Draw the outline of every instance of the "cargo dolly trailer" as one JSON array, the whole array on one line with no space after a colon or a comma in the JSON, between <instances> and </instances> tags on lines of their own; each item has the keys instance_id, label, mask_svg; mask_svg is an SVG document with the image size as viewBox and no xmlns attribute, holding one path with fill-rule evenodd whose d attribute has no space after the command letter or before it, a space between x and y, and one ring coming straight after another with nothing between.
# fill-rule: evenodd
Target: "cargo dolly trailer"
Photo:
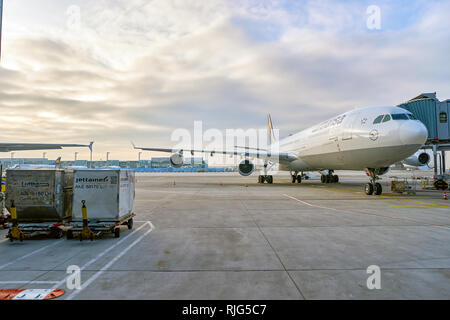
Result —
<instances>
[{"instance_id":1,"label":"cargo dolly trailer","mask_svg":"<svg viewBox=\"0 0 450 320\"><path fill-rule=\"evenodd\" d=\"M113 169L75 169L73 177L73 189L72 218L67 231L67 238L72 239L76 237L75 232L80 241L84 239L93 239L100 236L104 233L113 233L116 238L120 237L120 226L125 225L131 230L133 226L133 217L136 215L132 212L135 195L135 174L133 170Z\"/></svg>"},{"instance_id":2,"label":"cargo dolly trailer","mask_svg":"<svg viewBox=\"0 0 450 320\"><path fill-rule=\"evenodd\" d=\"M6 207L11 213L11 222L8 226L9 228L8 237L11 241L16 240L22 240L39 235L45 235L54 238L61 238L63 235L63 228L70 219L73 176L73 172L69 170L55 169L7 169L8 181L5 198Z\"/></svg>"}]
</instances>

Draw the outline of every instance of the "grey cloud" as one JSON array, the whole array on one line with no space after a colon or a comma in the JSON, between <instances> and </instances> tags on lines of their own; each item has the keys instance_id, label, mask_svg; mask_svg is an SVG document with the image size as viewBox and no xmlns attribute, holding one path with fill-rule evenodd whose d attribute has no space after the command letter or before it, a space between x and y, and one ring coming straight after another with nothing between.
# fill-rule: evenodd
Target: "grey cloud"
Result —
<instances>
[{"instance_id":1,"label":"grey cloud","mask_svg":"<svg viewBox=\"0 0 450 320\"><path fill-rule=\"evenodd\" d=\"M374 33L360 32L341 33L342 29L334 30L283 24L281 40L267 43L255 39L230 17L226 13L210 23L199 23L193 14L188 33L183 33L179 25L167 28L174 36L156 47L150 45L140 53L130 52L131 62L126 68L116 69L101 59L108 56L108 61L114 60L115 54L109 55L108 48L113 47L124 55L134 48L145 48L145 37L139 38L139 32L148 29L149 25L139 23L144 17L140 14L135 15L136 20L111 38L99 39L96 49L100 55L62 39L19 39L10 43L21 71L16 71L0 68L0 107L4 118L22 118L25 122L6 121L3 141L56 141L62 139L75 142L97 140L95 152L114 151L117 157L129 158L130 152L129 140L134 140L140 144L162 146L170 144L170 133L177 128L192 129L194 120L203 120L205 128L263 128L266 124L266 114L271 112L276 127L281 128L281 137L353 108L368 105L399 103L423 91L437 91L442 98L450 98L448 53L450 48L439 23L421 23L403 30ZM271 19L280 24L284 14L278 6L276 14L270 14L271 6L238 13L244 17L255 19ZM128 44L123 40L130 28L136 34ZM445 16L433 11L428 14L437 22ZM159 16L158 24L164 32L164 20ZM97 26L96 35L102 34L102 26ZM32 68L37 64L42 65L36 71ZM122 40L115 45L116 36ZM180 10L178 17L185 16ZM347 15L342 23L347 24Z\"/></svg>"}]
</instances>

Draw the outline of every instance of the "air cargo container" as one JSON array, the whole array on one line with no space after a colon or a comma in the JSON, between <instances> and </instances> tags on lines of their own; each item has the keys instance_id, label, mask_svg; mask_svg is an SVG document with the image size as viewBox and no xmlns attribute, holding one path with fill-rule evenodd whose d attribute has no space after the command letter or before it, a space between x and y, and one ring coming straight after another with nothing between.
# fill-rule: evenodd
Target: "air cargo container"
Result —
<instances>
[{"instance_id":1,"label":"air cargo container","mask_svg":"<svg viewBox=\"0 0 450 320\"><path fill-rule=\"evenodd\" d=\"M90 230L97 231L109 231L114 233L116 237L120 237L120 225L127 225L130 230L132 227L134 214L133 209L135 193L135 174L133 170L117 169L75 169L73 175L72 220L71 224L72 228L67 233L68 238L73 238L73 231L77 232L82 230L83 226L82 206L84 201L86 207Z\"/></svg>"},{"instance_id":2,"label":"air cargo container","mask_svg":"<svg viewBox=\"0 0 450 320\"><path fill-rule=\"evenodd\" d=\"M6 197L5 201L7 209L10 211L12 200L16 206L18 222L60 222L70 220L72 211L71 208L71 203L73 179L73 173L71 170L53 169L8 169L7 174Z\"/></svg>"}]
</instances>

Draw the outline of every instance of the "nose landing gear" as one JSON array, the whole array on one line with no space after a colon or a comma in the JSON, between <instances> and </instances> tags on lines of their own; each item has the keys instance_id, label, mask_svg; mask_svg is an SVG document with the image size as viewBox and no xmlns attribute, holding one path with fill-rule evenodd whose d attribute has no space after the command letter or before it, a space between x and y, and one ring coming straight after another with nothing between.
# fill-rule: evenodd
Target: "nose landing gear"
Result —
<instances>
[{"instance_id":1,"label":"nose landing gear","mask_svg":"<svg viewBox=\"0 0 450 320\"><path fill-rule=\"evenodd\" d=\"M367 169L367 174L368 174L370 178L370 182L366 184L364 189L366 194L366 195L370 195L374 194L377 195L381 195L382 193L382 187L380 183L376 182L376 180L381 179L376 175L375 170L376 169Z\"/></svg>"}]
</instances>

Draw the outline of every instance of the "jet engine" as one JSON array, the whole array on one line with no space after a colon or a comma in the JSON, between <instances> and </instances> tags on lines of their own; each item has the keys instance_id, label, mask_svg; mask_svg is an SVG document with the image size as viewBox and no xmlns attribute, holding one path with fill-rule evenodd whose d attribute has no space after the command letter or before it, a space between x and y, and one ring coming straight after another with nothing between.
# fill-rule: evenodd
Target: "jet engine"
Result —
<instances>
[{"instance_id":1,"label":"jet engine","mask_svg":"<svg viewBox=\"0 0 450 320\"><path fill-rule=\"evenodd\" d=\"M243 176L248 176L252 174L255 168L255 166L252 161L248 159L245 159L240 162L238 167L239 169L239 173Z\"/></svg>"},{"instance_id":2,"label":"jet engine","mask_svg":"<svg viewBox=\"0 0 450 320\"><path fill-rule=\"evenodd\" d=\"M183 160L183 155L180 153L175 153L171 155L169 159L170 160L170 164L175 168L179 168L182 167L184 159Z\"/></svg>"},{"instance_id":3,"label":"jet engine","mask_svg":"<svg viewBox=\"0 0 450 320\"><path fill-rule=\"evenodd\" d=\"M426 165L430 162L430 157L428 153L424 152L421 153L417 155L414 155L403 160L403 163L407 165L412 166L418 167Z\"/></svg>"}]
</instances>

